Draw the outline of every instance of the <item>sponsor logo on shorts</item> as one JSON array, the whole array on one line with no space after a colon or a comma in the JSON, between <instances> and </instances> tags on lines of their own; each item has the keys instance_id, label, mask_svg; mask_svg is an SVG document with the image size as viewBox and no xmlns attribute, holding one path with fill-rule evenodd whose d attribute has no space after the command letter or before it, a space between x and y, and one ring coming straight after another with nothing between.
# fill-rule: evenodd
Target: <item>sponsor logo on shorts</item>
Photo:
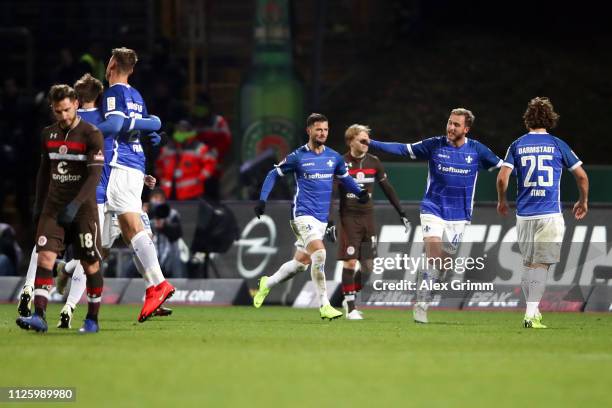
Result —
<instances>
[{"instance_id":1,"label":"sponsor logo on shorts","mask_svg":"<svg viewBox=\"0 0 612 408\"><path fill-rule=\"evenodd\" d=\"M46 236L42 235L38 238L38 245L42 247L46 245L48 241Z\"/></svg>"},{"instance_id":2,"label":"sponsor logo on shorts","mask_svg":"<svg viewBox=\"0 0 612 408\"><path fill-rule=\"evenodd\" d=\"M355 248L352 246L348 246L346 250L346 253L349 255L354 255L355 253Z\"/></svg>"},{"instance_id":3,"label":"sponsor logo on shorts","mask_svg":"<svg viewBox=\"0 0 612 408\"><path fill-rule=\"evenodd\" d=\"M97 161L104 161L104 156L101 150L100 150L94 155L93 159Z\"/></svg>"}]
</instances>

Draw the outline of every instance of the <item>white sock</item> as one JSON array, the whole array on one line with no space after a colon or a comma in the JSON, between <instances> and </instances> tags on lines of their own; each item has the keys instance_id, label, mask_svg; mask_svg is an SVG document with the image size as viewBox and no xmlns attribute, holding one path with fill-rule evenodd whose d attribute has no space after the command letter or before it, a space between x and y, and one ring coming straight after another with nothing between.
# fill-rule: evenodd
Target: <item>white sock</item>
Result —
<instances>
[{"instance_id":1,"label":"white sock","mask_svg":"<svg viewBox=\"0 0 612 408\"><path fill-rule=\"evenodd\" d=\"M528 301L529 297L529 283L531 276L531 268L525 265L524 264L521 276L521 286L524 297L526 302Z\"/></svg>"},{"instance_id":2,"label":"white sock","mask_svg":"<svg viewBox=\"0 0 612 408\"><path fill-rule=\"evenodd\" d=\"M64 271L69 275L74 273L76 269L80 266L81 270L83 270L79 260L75 259L71 260L72 261L67 262L65 266L64 267Z\"/></svg>"},{"instance_id":3,"label":"white sock","mask_svg":"<svg viewBox=\"0 0 612 408\"><path fill-rule=\"evenodd\" d=\"M440 275L439 271L430 265L429 265L424 269L422 268L418 270L417 280L417 284L416 297L417 302L428 303L432 301L432 289L431 291L432 284L436 282ZM427 282L426 286L423 282Z\"/></svg>"},{"instance_id":4,"label":"white sock","mask_svg":"<svg viewBox=\"0 0 612 408\"><path fill-rule=\"evenodd\" d=\"M29 263L25 281L23 286L31 286L33 289L36 275L37 263L38 258L36 250L36 246L35 245L32 251L30 261Z\"/></svg>"},{"instance_id":5,"label":"white sock","mask_svg":"<svg viewBox=\"0 0 612 408\"><path fill-rule=\"evenodd\" d=\"M74 310L76 307L86 289L86 278L83 267L78 260L72 275L70 290L67 299L66 304L70 306Z\"/></svg>"},{"instance_id":6,"label":"white sock","mask_svg":"<svg viewBox=\"0 0 612 408\"><path fill-rule=\"evenodd\" d=\"M134 236L131 241L131 246L136 256L140 261L149 280L156 286L165 280L157 256L155 245L147 233L143 230Z\"/></svg>"},{"instance_id":7,"label":"white sock","mask_svg":"<svg viewBox=\"0 0 612 408\"><path fill-rule=\"evenodd\" d=\"M539 302L527 302L526 313L527 317L531 318L535 317L538 307Z\"/></svg>"},{"instance_id":8,"label":"white sock","mask_svg":"<svg viewBox=\"0 0 612 408\"><path fill-rule=\"evenodd\" d=\"M535 316L539 311L538 307L545 291L548 270L545 268L539 267L537 268L526 268L528 289L526 301L527 302L526 315L530 318Z\"/></svg>"},{"instance_id":9,"label":"white sock","mask_svg":"<svg viewBox=\"0 0 612 408\"><path fill-rule=\"evenodd\" d=\"M146 288L148 288L152 286L154 286L152 282L150 277L147 275L143 266L139 259L134 255L132 256L133 260L136 267L138 271L141 275L142 276L144 281L145 281Z\"/></svg>"},{"instance_id":10,"label":"white sock","mask_svg":"<svg viewBox=\"0 0 612 408\"><path fill-rule=\"evenodd\" d=\"M306 270L308 266L299 262L293 259L281 265L281 266L273 275L268 278L266 285L268 288L272 288L278 284L294 277L298 272L302 272Z\"/></svg>"},{"instance_id":11,"label":"white sock","mask_svg":"<svg viewBox=\"0 0 612 408\"><path fill-rule=\"evenodd\" d=\"M327 294L326 285L326 280L324 270L325 263L326 257L326 249L319 249L311 254L312 265L311 266L311 277L316 289L319 300L320 307L330 304Z\"/></svg>"}]
</instances>

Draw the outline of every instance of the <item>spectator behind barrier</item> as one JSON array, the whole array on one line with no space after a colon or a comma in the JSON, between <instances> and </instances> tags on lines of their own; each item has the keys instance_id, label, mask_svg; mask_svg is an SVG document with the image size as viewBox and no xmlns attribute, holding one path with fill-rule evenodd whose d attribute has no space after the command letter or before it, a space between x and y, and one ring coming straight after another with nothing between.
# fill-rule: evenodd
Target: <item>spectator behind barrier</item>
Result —
<instances>
[{"instance_id":1,"label":"spectator behind barrier","mask_svg":"<svg viewBox=\"0 0 612 408\"><path fill-rule=\"evenodd\" d=\"M223 174L223 166L227 165L226 160L227 155L231 148L232 141L232 137L228 123L224 117L214 112L213 106L207 93L200 93L192 112L192 120L194 124L194 128L197 133L197 139L208 146L212 155L217 159L214 172L212 176L206 180L205 193L206 197L216 201L220 200L220 180Z\"/></svg>"},{"instance_id":2,"label":"spectator behind barrier","mask_svg":"<svg viewBox=\"0 0 612 408\"><path fill-rule=\"evenodd\" d=\"M16 275L17 271L22 259L22 251L15 239L15 230L9 225L4 223L0 223L0 276L7 276Z\"/></svg>"},{"instance_id":3,"label":"spectator behind barrier","mask_svg":"<svg viewBox=\"0 0 612 408\"><path fill-rule=\"evenodd\" d=\"M166 276L177 278L182 278L187 277L187 273L186 264L189 259L189 251L185 243L182 238L182 226L179 212L168 205L165 193L160 189L156 189L151 192L149 200L147 212L151 222L151 226L153 234L153 242L155 243L160 264Z\"/></svg>"},{"instance_id":4,"label":"spectator behind barrier","mask_svg":"<svg viewBox=\"0 0 612 408\"><path fill-rule=\"evenodd\" d=\"M156 173L165 196L172 200L191 200L199 198L204 194L206 180L213 176L216 165L216 159L207 146L197 140L195 131L189 122L181 119L173 133L171 141L161 149L159 156L156 162Z\"/></svg>"}]
</instances>

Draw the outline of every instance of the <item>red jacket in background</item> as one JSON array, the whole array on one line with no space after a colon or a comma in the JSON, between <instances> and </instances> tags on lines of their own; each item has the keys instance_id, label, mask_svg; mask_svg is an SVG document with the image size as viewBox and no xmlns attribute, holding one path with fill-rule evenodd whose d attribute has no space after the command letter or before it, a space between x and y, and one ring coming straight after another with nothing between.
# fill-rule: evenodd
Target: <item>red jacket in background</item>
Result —
<instances>
[{"instance_id":1,"label":"red jacket in background","mask_svg":"<svg viewBox=\"0 0 612 408\"><path fill-rule=\"evenodd\" d=\"M215 171L217 162L215 155L211 153L207 145L194 138L181 144L175 142L163 147L156 162L157 175L160 181L160 185L169 199L184 200L196 199L202 196L204 192L204 184L205 180L211 177Z\"/></svg>"}]
</instances>

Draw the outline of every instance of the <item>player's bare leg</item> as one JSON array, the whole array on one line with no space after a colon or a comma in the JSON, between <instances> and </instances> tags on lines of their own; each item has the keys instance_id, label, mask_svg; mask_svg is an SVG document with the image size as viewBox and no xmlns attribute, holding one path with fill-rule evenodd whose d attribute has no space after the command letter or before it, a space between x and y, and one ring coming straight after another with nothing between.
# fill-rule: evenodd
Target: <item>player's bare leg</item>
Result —
<instances>
[{"instance_id":1,"label":"player's bare leg","mask_svg":"<svg viewBox=\"0 0 612 408\"><path fill-rule=\"evenodd\" d=\"M119 224L124 239L130 242L130 246L144 269L144 276L154 285L147 289L145 296L145 302L138 318L138 322L143 322L147 319L169 298L174 294L175 289L170 283L165 280L157 257L157 253L153 242L143 227L140 213L131 213L129 212L118 215Z\"/></svg>"}]
</instances>

